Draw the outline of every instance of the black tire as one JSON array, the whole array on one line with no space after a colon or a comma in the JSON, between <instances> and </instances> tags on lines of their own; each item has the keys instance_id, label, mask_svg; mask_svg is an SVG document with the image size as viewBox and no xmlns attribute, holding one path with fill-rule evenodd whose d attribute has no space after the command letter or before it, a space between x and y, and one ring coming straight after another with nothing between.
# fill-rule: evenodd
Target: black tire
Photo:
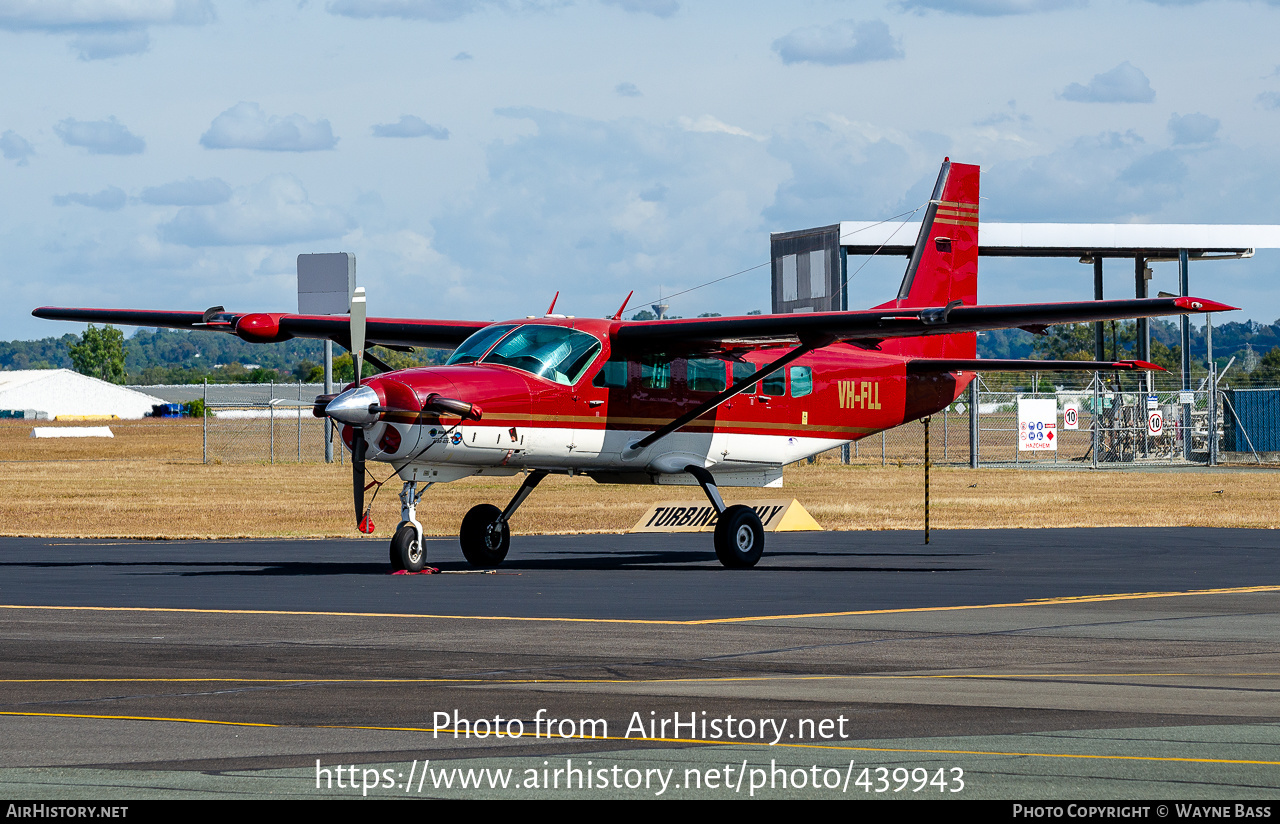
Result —
<instances>
[{"instance_id":1,"label":"black tire","mask_svg":"<svg viewBox=\"0 0 1280 824\"><path fill-rule=\"evenodd\" d=\"M722 565L728 568L749 568L755 566L762 556L764 548L764 529L759 517L750 507L742 505L729 506L719 517L715 528L714 543L716 554Z\"/></svg>"},{"instance_id":2,"label":"black tire","mask_svg":"<svg viewBox=\"0 0 1280 824\"><path fill-rule=\"evenodd\" d=\"M390 543L390 561L394 571L420 572L425 566L426 558L426 552L413 526L408 523L402 523L397 530Z\"/></svg>"},{"instance_id":3,"label":"black tire","mask_svg":"<svg viewBox=\"0 0 1280 824\"><path fill-rule=\"evenodd\" d=\"M460 542L463 554L470 566L487 569L499 566L506 557L510 542L510 533L509 526L501 520L501 511L495 505L481 504L472 508L465 516L460 529Z\"/></svg>"}]
</instances>

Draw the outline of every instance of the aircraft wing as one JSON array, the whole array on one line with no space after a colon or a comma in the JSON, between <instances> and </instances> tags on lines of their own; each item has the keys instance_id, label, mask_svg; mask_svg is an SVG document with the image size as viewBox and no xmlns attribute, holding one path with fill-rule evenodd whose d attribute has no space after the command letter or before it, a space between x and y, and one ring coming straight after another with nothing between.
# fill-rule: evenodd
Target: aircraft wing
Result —
<instances>
[{"instance_id":1,"label":"aircraft wing","mask_svg":"<svg viewBox=\"0 0 1280 824\"><path fill-rule=\"evenodd\" d=\"M722 352L747 347L803 345L819 346L840 340L872 346L885 339L949 334L1009 328L1024 328L1041 333L1049 325L1198 313L1229 311L1237 307L1195 297L1173 297L1016 305L881 308L859 311L684 319L620 323L614 335L617 347L633 351L677 351Z\"/></svg>"},{"instance_id":2,"label":"aircraft wing","mask_svg":"<svg viewBox=\"0 0 1280 824\"><path fill-rule=\"evenodd\" d=\"M276 313L228 313L218 307L202 312L42 307L32 311L34 316L46 319L194 330L221 331L235 334L250 342L278 342L294 338L328 339L350 349L350 319L346 316L308 315ZM430 320L391 318L368 318L366 325L366 342L371 345L382 345L453 349L476 331L492 324L484 321Z\"/></svg>"}]
</instances>

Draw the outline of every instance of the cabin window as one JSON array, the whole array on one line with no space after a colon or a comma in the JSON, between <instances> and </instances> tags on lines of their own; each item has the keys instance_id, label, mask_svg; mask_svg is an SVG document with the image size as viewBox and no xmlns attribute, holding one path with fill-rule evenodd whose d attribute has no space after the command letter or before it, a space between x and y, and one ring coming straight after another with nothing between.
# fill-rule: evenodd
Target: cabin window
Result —
<instances>
[{"instance_id":1,"label":"cabin window","mask_svg":"<svg viewBox=\"0 0 1280 824\"><path fill-rule=\"evenodd\" d=\"M725 362L718 359L689 359L687 363L687 384L690 391L699 392L723 392L726 387L726 375Z\"/></svg>"},{"instance_id":2,"label":"cabin window","mask_svg":"<svg viewBox=\"0 0 1280 824\"><path fill-rule=\"evenodd\" d=\"M732 380L734 385L754 374L758 370L758 366L749 362L732 362ZM751 386L742 391L749 392L758 391L758 386L754 390Z\"/></svg>"},{"instance_id":3,"label":"cabin window","mask_svg":"<svg viewBox=\"0 0 1280 824\"><path fill-rule=\"evenodd\" d=\"M798 398L811 394L813 390L812 368L807 366L791 366L790 371L791 377L792 397Z\"/></svg>"},{"instance_id":4,"label":"cabin window","mask_svg":"<svg viewBox=\"0 0 1280 824\"><path fill-rule=\"evenodd\" d=\"M628 362L624 360L615 360L611 359L604 364L592 382L593 386L601 388L625 388L628 380Z\"/></svg>"},{"instance_id":5,"label":"cabin window","mask_svg":"<svg viewBox=\"0 0 1280 824\"><path fill-rule=\"evenodd\" d=\"M772 396L782 396L786 394L786 379L784 370L780 369L764 378L761 382L762 394Z\"/></svg>"},{"instance_id":6,"label":"cabin window","mask_svg":"<svg viewBox=\"0 0 1280 824\"><path fill-rule=\"evenodd\" d=\"M520 327L506 337L483 359L482 363L506 365L564 385L575 384L602 349L599 340L589 334L558 326L539 324L529 324Z\"/></svg>"},{"instance_id":7,"label":"cabin window","mask_svg":"<svg viewBox=\"0 0 1280 824\"><path fill-rule=\"evenodd\" d=\"M641 387L645 389L666 389L670 387L671 377L671 362L661 357L645 358L640 364L640 377Z\"/></svg>"},{"instance_id":8,"label":"cabin window","mask_svg":"<svg viewBox=\"0 0 1280 824\"><path fill-rule=\"evenodd\" d=\"M474 362L484 355L497 340L515 327L511 324L487 327L476 332L466 339L453 353L446 361L446 365L465 364Z\"/></svg>"}]
</instances>

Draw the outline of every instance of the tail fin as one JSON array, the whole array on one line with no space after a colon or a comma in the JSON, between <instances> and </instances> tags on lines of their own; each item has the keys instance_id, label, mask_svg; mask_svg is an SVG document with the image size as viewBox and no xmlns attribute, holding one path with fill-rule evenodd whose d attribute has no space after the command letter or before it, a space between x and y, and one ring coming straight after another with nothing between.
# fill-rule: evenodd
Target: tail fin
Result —
<instances>
[{"instance_id":1,"label":"tail fin","mask_svg":"<svg viewBox=\"0 0 1280 824\"><path fill-rule=\"evenodd\" d=\"M896 299L876 308L941 307L955 301L971 306L977 303L979 166L951 163L948 158L943 164L926 211L914 249ZM885 345L883 349L900 354L928 357L974 357L976 353L976 335L972 333L901 339L896 346Z\"/></svg>"}]
</instances>

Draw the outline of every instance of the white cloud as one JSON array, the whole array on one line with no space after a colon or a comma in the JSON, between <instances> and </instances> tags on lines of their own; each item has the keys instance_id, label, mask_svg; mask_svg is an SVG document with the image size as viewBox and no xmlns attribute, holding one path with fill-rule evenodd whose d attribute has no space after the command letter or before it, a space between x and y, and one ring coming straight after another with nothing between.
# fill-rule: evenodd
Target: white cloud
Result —
<instances>
[{"instance_id":1,"label":"white cloud","mask_svg":"<svg viewBox=\"0 0 1280 824\"><path fill-rule=\"evenodd\" d=\"M52 127L66 145L85 147L91 154L104 154L125 155L142 153L145 148L145 141L132 133L113 116L104 121L79 121L69 117Z\"/></svg>"},{"instance_id":2,"label":"white cloud","mask_svg":"<svg viewBox=\"0 0 1280 824\"><path fill-rule=\"evenodd\" d=\"M239 148L272 151L287 151L300 152L333 149L337 143L328 120L307 121L300 113L283 117L267 115L256 102L240 102L215 118L208 129L200 138L201 145L213 149Z\"/></svg>"},{"instance_id":3,"label":"white cloud","mask_svg":"<svg viewBox=\"0 0 1280 824\"><path fill-rule=\"evenodd\" d=\"M372 132L375 137L407 138L428 137L438 140L448 140L449 132L445 127L429 124L415 115L402 115L397 123L379 124L372 126Z\"/></svg>"},{"instance_id":4,"label":"white cloud","mask_svg":"<svg viewBox=\"0 0 1280 824\"><path fill-rule=\"evenodd\" d=\"M672 17L680 8L679 0L601 0L604 4L616 6L628 12L637 13L646 13L662 18Z\"/></svg>"},{"instance_id":5,"label":"white cloud","mask_svg":"<svg viewBox=\"0 0 1280 824\"><path fill-rule=\"evenodd\" d=\"M148 27L155 25L201 25L213 21L216 16L210 0L0 0L0 29L18 32L33 31L55 34L73 34L70 45L82 60L95 60L142 53L148 50L150 43Z\"/></svg>"},{"instance_id":6,"label":"white cloud","mask_svg":"<svg viewBox=\"0 0 1280 824\"><path fill-rule=\"evenodd\" d=\"M125 192L118 187L112 186L99 192L91 194L83 193L69 193L65 195L54 195L53 200L55 205L62 206L76 204L105 211L117 211L123 208L127 199Z\"/></svg>"},{"instance_id":7,"label":"white cloud","mask_svg":"<svg viewBox=\"0 0 1280 824\"><path fill-rule=\"evenodd\" d=\"M965 15L984 16L993 16L1014 15L1082 7L1086 6L1086 0L901 0L899 5L905 9L918 12L935 11Z\"/></svg>"},{"instance_id":8,"label":"white cloud","mask_svg":"<svg viewBox=\"0 0 1280 824\"><path fill-rule=\"evenodd\" d=\"M1198 113L1183 115L1174 113L1169 120L1168 130L1173 134L1173 144L1199 144L1211 142L1217 139L1216 135L1220 125L1220 120Z\"/></svg>"},{"instance_id":9,"label":"white cloud","mask_svg":"<svg viewBox=\"0 0 1280 824\"><path fill-rule=\"evenodd\" d=\"M904 54L899 39L893 37L887 25L881 20L862 21L840 20L829 24L798 29L774 41L773 48L786 64L809 62L828 66L853 64L903 58Z\"/></svg>"},{"instance_id":10,"label":"white cloud","mask_svg":"<svg viewBox=\"0 0 1280 824\"><path fill-rule=\"evenodd\" d=\"M764 138L753 134L741 128L727 124L711 115L707 114L694 119L687 117L681 117L677 120L684 129L691 132L714 133L719 133L745 137L755 140L763 140Z\"/></svg>"},{"instance_id":11,"label":"white cloud","mask_svg":"<svg viewBox=\"0 0 1280 824\"><path fill-rule=\"evenodd\" d=\"M1265 92L1258 95L1256 99L1259 105L1266 109L1275 110L1280 110L1280 92Z\"/></svg>"},{"instance_id":12,"label":"white cloud","mask_svg":"<svg viewBox=\"0 0 1280 824\"><path fill-rule=\"evenodd\" d=\"M179 24L198 25L212 21L215 17L212 3L205 0L0 0L0 29L59 31L104 27L132 27L159 24Z\"/></svg>"},{"instance_id":13,"label":"white cloud","mask_svg":"<svg viewBox=\"0 0 1280 824\"><path fill-rule=\"evenodd\" d=\"M34 154L34 149L30 143L12 130L6 130L0 137L0 151L6 159L15 161L18 166L28 166L28 158Z\"/></svg>"},{"instance_id":14,"label":"white cloud","mask_svg":"<svg viewBox=\"0 0 1280 824\"><path fill-rule=\"evenodd\" d=\"M88 61L142 53L148 50L150 43L150 36L145 28L129 28L125 29L101 31L89 31L79 34L70 41L71 48L79 53L80 60Z\"/></svg>"},{"instance_id":15,"label":"white cloud","mask_svg":"<svg viewBox=\"0 0 1280 824\"><path fill-rule=\"evenodd\" d=\"M1131 103L1148 103L1154 101L1155 94L1146 75L1138 68L1126 61L1109 71L1095 75L1087 86L1072 82L1060 95L1062 99L1078 102Z\"/></svg>"},{"instance_id":16,"label":"white cloud","mask_svg":"<svg viewBox=\"0 0 1280 824\"><path fill-rule=\"evenodd\" d=\"M946 141L933 135L914 135L833 114L794 123L770 140L769 153L788 164L792 174L777 187L773 203L764 212L775 232L829 224L838 220L883 219L914 208L928 199L941 159L951 148Z\"/></svg>"},{"instance_id":17,"label":"white cloud","mask_svg":"<svg viewBox=\"0 0 1280 824\"><path fill-rule=\"evenodd\" d=\"M639 97L643 95L635 83L628 82L622 82L615 87L615 91L619 96L628 97Z\"/></svg>"},{"instance_id":18,"label":"white cloud","mask_svg":"<svg viewBox=\"0 0 1280 824\"><path fill-rule=\"evenodd\" d=\"M508 109L498 114L532 120L537 133L491 144L487 152L487 178L464 202L450 205L443 216L433 220L434 247L464 273L454 306L482 317L521 315L544 308L554 290L563 289L560 306L576 314L613 312L630 289L637 289L636 302L654 298L660 284L672 291L755 265L767 254L760 214L786 173L785 165L770 157L763 143L720 130L692 130L681 124L653 124L634 119L606 121L532 109ZM760 308L750 296L767 293L767 288L744 277L697 293L676 306L681 314L711 309L726 312Z\"/></svg>"},{"instance_id":19,"label":"white cloud","mask_svg":"<svg viewBox=\"0 0 1280 824\"><path fill-rule=\"evenodd\" d=\"M564 4L562 0L330 0L325 7L330 14L362 19L381 18L394 18L435 22L450 22L486 8L506 10L537 10Z\"/></svg>"},{"instance_id":20,"label":"white cloud","mask_svg":"<svg viewBox=\"0 0 1280 824\"><path fill-rule=\"evenodd\" d=\"M143 189L140 200L153 205L193 206L214 205L228 201L233 193L229 185L217 177L200 181L192 177L186 179Z\"/></svg>"},{"instance_id":21,"label":"white cloud","mask_svg":"<svg viewBox=\"0 0 1280 824\"><path fill-rule=\"evenodd\" d=\"M279 174L268 177L252 187L237 189L229 201L218 205L185 207L170 221L159 226L160 236L165 242L194 247L210 246L269 245L339 237L353 226L353 220L340 210L312 202L299 181L291 175Z\"/></svg>"}]
</instances>

